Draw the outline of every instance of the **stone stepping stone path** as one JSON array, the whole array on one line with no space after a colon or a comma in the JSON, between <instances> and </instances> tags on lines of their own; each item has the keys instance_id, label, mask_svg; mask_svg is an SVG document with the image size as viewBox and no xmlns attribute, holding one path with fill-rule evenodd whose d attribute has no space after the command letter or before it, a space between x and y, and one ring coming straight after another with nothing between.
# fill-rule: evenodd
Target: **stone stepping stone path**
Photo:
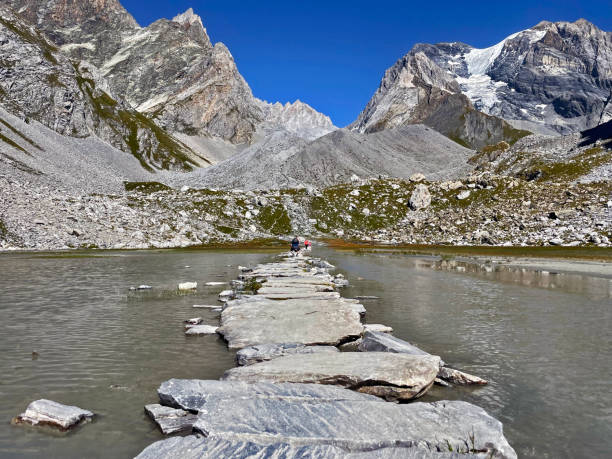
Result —
<instances>
[{"instance_id":1,"label":"stone stepping stone path","mask_svg":"<svg viewBox=\"0 0 612 459\"><path fill-rule=\"evenodd\" d=\"M434 383L485 384L484 380L445 366L440 358L392 335L392 328L380 324L362 325L366 310L359 299L343 298L338 290L349 283L341 274L332 275L329 271L335 268L326 261L306 256L282 256L273 262L250 267L240 267L238 279L230 283L233 289L222 291L218 299L223 303L219 328L196 324L186 332L204 327L221 335L230 349L237 349L237 367L226 371L221 380L192 380L170 379L158 388L159 404L148 405L146 411L164 433L191 432L189 436L172 438L152 444L139 455L139 459L227 457L434 458L458 458L472 455L477 457L516 458L516 454L503 435L503 425L477 406L461 401L443 401L432 403L388 403L392 401L410 401L425 394ZM354 352L339 352L349 348Z\"/></svg>"}]
</instances>

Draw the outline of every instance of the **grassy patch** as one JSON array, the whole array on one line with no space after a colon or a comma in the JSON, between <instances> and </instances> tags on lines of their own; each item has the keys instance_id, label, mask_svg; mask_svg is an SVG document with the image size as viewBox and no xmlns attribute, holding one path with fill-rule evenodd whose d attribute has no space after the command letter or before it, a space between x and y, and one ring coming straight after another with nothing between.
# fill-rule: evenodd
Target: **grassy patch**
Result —
<instances>
[{"instance_id":1,"label":"grassy patch","mask_svg":"<svg viewBox=\"0 0 612 459\"><path fill-rule=\"evenodd\" d=\"M20 137L31 145L38 149L38 150L43 151L42 147L41 147L32 140L26 136L3 119L0 119L0 123L7 127L9 129L14 133Z\"/></svg>"},{"instance_id":2,"label":"grassy patch","mask_svg":"<svg viewBox=\"0 0 612 459\"><path fill-rule=\"evenodd\" d=\"M197 165L186 153L187 147L175 140L149 118L139 112L120 109L119 103L104 91L98 91L93 80L85 77L81 74L77 64L73 64L75 70L77 82L82 93L89 97L95 114L101 119L106 120L113 130L122 137L129 150L139 161L142 167L151 172L155 172L148 162L156 164L159 168L164 169L178 168L184 171L191 171ZM149 133L149 141L145 144L141 144L140 139L143 131Z\"/></svg>"},{"instance_id":3,"label":"grassy patch","mask_svg":"<svg viewBox=\"0 0 612 459\"><path fill-rule=\"evenodd\" d=\"M263 208L260 212L256 219L260 226L268 233L276 235L281 235L290 233L292 228L290 219L285 209L280 205L271 205Z\"/></svg>"},{"instance_id":4,"label":"grassy patch","mask_svg":"<svg viewBox=\"0 0 612 459\"><path fill-rule=\"evenodd\" d=\"M144 193L151 193L159 191L169 190L172 189L168 186L159 182L152 181L150 182L124 182L124 187L127 192L136 191Z\"/></svg>"},{"instance_id":5,"label":"grassy patch","mask_svg":"<svg viewBox=\"0 0 612 459\"><path fill-rule=\"evenodd\" d=\"M598 167L607 163L612 162L612 152L599 147L594 147L588 149L573 157L563 161L553 162L546 162L539 158L534 158L529 161L524 171L520 172L520 176L529 177L540 175L540 179L544 181L573 181L589 173Z\"/></svg>"},{"instance_id":6,"label":"grassy patch","mask_svg":"<svg viewBox=\"0 0 612 459\"><path fill-rule=\"evenodd\" d=\"M18 150L29 155L30 155L25 149L7 137L0 133L0 141L1 141Z\"/></svg>"},{"instance_id":7,"label":"grassy patch","mask_svg":"<svg viewBox=\"0 0 612 459\"><path fill-rule=\"evenodd\" d=\"M46 39L38 32L32 32L26 27L21 27L1 17L0 18L0 24L1 24L24 41L37 46L41 48L45 59L55 65L59 64L53 53L58 51L58 48L48 43Z\"/></svg>"},{"instance_id":8,"label":"grassy patch","mask_svg":"<svg viewBox=\"0 0 612 459\"><path fill-rule=\"evenodd\" d=\"M522 138L532 134L532 132L526 130L522 130L514 128L508 123L504 123L503 130L503 137L505 141L512 145Z\"/></svg>"}]
</instances>

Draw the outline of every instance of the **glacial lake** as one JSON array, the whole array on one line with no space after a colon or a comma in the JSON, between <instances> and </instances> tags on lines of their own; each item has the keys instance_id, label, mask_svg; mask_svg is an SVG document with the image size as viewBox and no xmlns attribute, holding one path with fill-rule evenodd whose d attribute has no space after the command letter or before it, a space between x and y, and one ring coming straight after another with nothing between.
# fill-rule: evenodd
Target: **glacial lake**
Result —
<instances>
[{"instance_id":1,"label":"glacial lake","mask_svg":"<svg viewBox=\"0 0 612 459\"><path fill-rule=\"evenodd\" d=\"M0 348L3 354L0 363L0 457L129 458L163 436L143 412L143 405L157 402L156 388L169 378L217 379L234 364L234 355L217 336L185 337L183 320L200 316L209 324L217 324L219 314L207 309L193 309L194 304L217 304L217 294L223 287L204 287L203 283L230 281L237 276L237 266L271 261L278 250L185 250L177 251L87 252L68 254L0 254ZM523 265L515 267L465 263L459 261L381 251L340 251L316 247L313 254L327 259L352 282L342 296L375 295L378 300L364 300L368 323L382 323L394 327L394 335L442 357L449 365L490 380L489 386L474 388L434 388L421 401L460 399L479 405L503 422L506 436L520 457L554 458L609 457L612 444L612 278L603 274L559 271ZM68 434L10 424L11 418L22 412L31 401L46 398L92 410L98 415L95 421ZM196 293L176 294L176 283L196 280L200 286ZM150 291L132 291L128 288L144 284L154 286Z\"/></svg>"}]
</instances>

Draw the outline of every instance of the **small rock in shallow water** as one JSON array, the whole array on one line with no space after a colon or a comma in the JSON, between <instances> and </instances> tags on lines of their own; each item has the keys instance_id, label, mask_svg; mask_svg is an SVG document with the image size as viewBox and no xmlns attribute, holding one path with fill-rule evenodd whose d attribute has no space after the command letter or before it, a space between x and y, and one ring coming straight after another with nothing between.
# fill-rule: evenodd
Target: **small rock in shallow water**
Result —
<instances>
[{"instance_id":1,"label":"small rock in shallow water","mask_svg":"<svg viewBox=\"0 0 612 459\"><path fill-rule=\"evenodd\" d=\"M94 413L74 406L64 405L50 400L42 399L33 402L29 404L25 412L13 419L12 423L17 424L46 425L58 428L63 431L71 429L81 423L94 418Z\"/></svg>"},{"instance_id":2,"label":"small rock in shallow water","mask_svg":"<svg viewBox=\"0 0 612 459\"><path fill-rule=\"evenodd\" d=\"M193 308L203 308L216 309L220 307L217 305L193 305Z\"/></svg>"},{"instance_id":3,"label":"small rock in shallow water","mask_svg":"<svg viewBox=\"0 0 612 459\"><path fill-rule=\"evenodd\" d=\"M203 321L203 319L201 318L193 318L185 321L186 324L194 325L198 325L202 323Z\"/></svg>"},{"instance_id":4,"label":"small rock in shallow water","mask_svg":"<svg viewBox=\"0 0 612 459\"><path fill-rule=\"evenodd\" d=\"M219 293L218 297L219 301L224 302L229 300L233 298L235 294L236 293L232 290L225 290L220 293Z\"/></svg>"},{"instance_id":5,"label":"small rock in shallow water","mask_svg":"<svg viewBox=\"0 0 612 459\"><path fill-rule=\"evenodd\" d=\"M182 431L190 431L193 425L197 419L197 415L188 412L181 409L177 409L156 404L145 405L145 411L150 418L153 419L160 428L163 434L170 434Z\"/></svg>"},{"instance_id":6,"label":"small rock in shallow water","mask_svg":"<svg viewBox=\"0 0 612 459\"><path fill-rule=\"evenodd\" d=\"M225 285L228 283L226 282L206 282L205 285L208 286L218 286Z\"/></svg>"},{"instance_id":7,"label":"small rock in shallow water","mask_svg":"<svg viewBox=\"0 0 612 459\"><path fill-rule=\"evenodd\" d=\"M467 373L461 372L461 371L446 367L442 367L438 373L438 377L443 380L457 385L485 385L489 382L485 380Z\"/></svg>"},{"instance_id":8,"label":"small rock in shallow water","mask_svg":"<svg viewBox=\"0 0 612 459\"><path fill-rule=\"evenodd\" d=\"M208 325L193 325L195 326L190 326L190 328L184 333L187 335L205 335L216 334L217 330L218 327L216 327Z\"/></svg>"},{"instance_id":9,"label":"small rock in shallow water","mask_svg":"<svg viewBox=\"0 0 612 459\"><path fill-rule=\"evenodd\" d=\"M183 283L179 283L178 285L178 289L184 291L197 289L197 282L185 282Z\"/></svg>"},{"instance_id":10,"label":"small rock in shallow water","mask_svg":"<svg viewBox=\"0 0 612 459\"><path fill-rule=\"evenodd\" d=\"M383 333L391 333L393 332L393 328L382 324L365 324L364 327L365 330L368 331Z\"/></svg>"}]
</instances>

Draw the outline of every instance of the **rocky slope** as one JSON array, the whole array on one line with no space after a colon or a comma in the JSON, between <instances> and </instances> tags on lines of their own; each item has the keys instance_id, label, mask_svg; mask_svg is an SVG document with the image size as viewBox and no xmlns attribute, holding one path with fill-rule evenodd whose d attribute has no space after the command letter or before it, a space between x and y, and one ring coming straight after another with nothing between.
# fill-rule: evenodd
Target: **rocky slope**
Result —
<instances>
[{"instance_id":1,"label":"rocky slope","mask_svg":"<svg viewBox=\"0 0 612 459\"><path fill-rule=\"evenodd\" d=\"M602 31L587 21L579 20L574 23L561 22L555 23L543 22L532 28L514 34L490 48L478 49L462 43L418 44L405 56L386 72L378 90L352 127L362 132L370 132L409 123L422 122L457 140L478 148L504 140L510 143L525 135L520 129L551 134L565 134L582 130L607 121L612 117L611 93L612 85L612 33ZM512 129L505 120L518 129Z\"/></svg>"},{"instance_id":2,"label":"rocky slope","mask_svg":"<svg viewBox=\"0 0 612 459\"><path fill-rule=\"evenodd\" d=\"M6 7L0 5L0 104L3 108L25 120L34 120L62 135L77 138L94 136L123 151L130 153L138 159L142 167L149 170L160 169L190 170L196 163L196 158L186 146L165 132L150 119L135 111L123 100L115 96L109 86L100 76L96 68L88 64L70 60L51 42L34 27Z\"/></svg>"},{"instance_id":3,"label":"rocky slope","mask_svg":"<svg viewBox=\"0 0 612 459\"><path fill-rule=\"evenodd\" d=\"M353 177L376 177L380 175L407 178L416 173L425 173L430 179L441 179L458 177L470 170L468 160L475 152L459 145L426 126L414 125L368 134L362 134L346 130L338 130L310 142L295 136L279 133L269 137L264 141L244 150L227 160L210 168L196 171L186 176L171 175L166 179L177 186L183 183L196 187L256 189L285 188L308 185L318 187L347 182Z\"/></svg>"}]
</instances>

